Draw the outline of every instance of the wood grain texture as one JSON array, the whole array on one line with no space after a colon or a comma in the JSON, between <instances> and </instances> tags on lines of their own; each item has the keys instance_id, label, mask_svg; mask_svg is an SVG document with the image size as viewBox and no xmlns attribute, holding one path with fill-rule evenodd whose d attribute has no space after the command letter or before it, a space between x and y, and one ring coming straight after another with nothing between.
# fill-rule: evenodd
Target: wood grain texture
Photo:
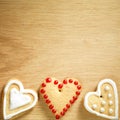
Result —
<instances>
[{"instance_id":1,"label":"wood grain texture","mask_svg":"<svg viewBox=\"0 0 120 120\"><path fill-rule=\"evenodd\" d=\"M19 0L0 0L0 89L1 95L3 87L9 79L14 78L20 79L23 83L26 88L32 88L37 91L42 81L48 76L56 77L61 80L66 77L75 77L81 82L83 86L83 90L81 95L78 100L62 119L63 120L104 120L104 119L91 114L86 111L83 105L84 95L89 91L94 91L96 88L99 81L104 78L112 78L116 82L118 89L120 100L120 1L118 0L53 0ZM16 120L54 120L54 116L52 114L48 109L43 100L40 98L36 106L32 111L25 115L24 115ZM2 119L2 106L0 103L0 119ZM120 103L119 108L120 110Z\"/></svg>"}]
</instances>

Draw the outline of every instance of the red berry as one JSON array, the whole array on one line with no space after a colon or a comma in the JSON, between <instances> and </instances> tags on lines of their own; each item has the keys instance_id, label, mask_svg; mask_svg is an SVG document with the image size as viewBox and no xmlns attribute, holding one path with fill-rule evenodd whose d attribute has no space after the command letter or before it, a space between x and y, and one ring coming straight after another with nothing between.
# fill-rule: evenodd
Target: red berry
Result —
<instances>
[{"instance_id":1,"label":"red berry","mask_svg":"<svg viewBox=\"0 0 120 120\"><path fill-rule=\"evenodd\" d=\"M49 83L53 80L50 78L46 78L46 82Z\"/></svg>"},{"instance_id":2,"label":"red berry","mask_svg":"<svg viewBox=\"0 0 120 120\"><path fill-rule=\"evenodd\" d=\"M47 100L48 96L46 94L43 96L45 100L46 98Z\"/></svg>"},{"instance_id":3,"label":"red berry","mask_svg":"<svg viewBox=\"0 0 120 120\"><path fill-rule=\"evenodd\" d=\"M56 119L60 119L60 115L57 114L56 117Z\"/></svg>"},{"instance_id":4,"label":"red berry","mask_svg":"<svg viewBox=\"0 0 120 120\"><path fill-rule=\"evenodd\" d=\"M51 104L50 106L49 104L49 109L53 109L54 106Z\"/></svg>"},{"instance_id":5,"label":"red berry","mask_svg":"<svg viewBox=\"0 0 120 120\"><path fill-rule=\"evenodd\" d=\"M67 84L67 80L63 80L63 83L66 84Z\"/></svg>"},{"instance_id":6,"label":"red berry","mask_svg":"<svg viewBox=\"0 0 120 120\"><path fill-rule=\"evenodd\" d=\"M72 83L74 81L71 79L69 79L69 83Z\"/></svg>"},{"instance_id":7,"label":"red berry","mask_svg":"<svg viewBox=\"0 0 120 120\"><path fill-rule=\"evenodd\" d=\"M77 96L73 96L73 100L76 101L77 100Z\"/></svg>"},{"instance_id":8,"label":"red berry","mask_svg":"<svg viewBox=\"0 0 120 120\"><path fill-rule=\"evenodd\" d=\"M70 100L70 103L73 104L74 102L74 100Z\"/></svg>"},{"instance_id":9,"label":"red berry","mask_svg":"<svg viewBox=\"0 0 120 120\"><path fill-rule=\"evenodd\" d=\"M65 107L70 108L70 105L68 104L65 105L67 106Z\"/></svg>"},{"instance_id":10,"label":"red berry","mask_svg":"<svg viewBox=\"0 0 120 120\"><path fill-rule=\"evenodd\" d=\"M52 113L56 113L56 110L54 109L52 109Z\"/></svg>"},{"instance_id":11,"label":"red berry","mask_svg":"<svg viewBox=\"0 0 120 120\"><path fill-rule=\"evenodd\" d=\"M73 84L78 85L78 82L76 81L73 82L75 83Z\"/></svg>"},{"instance_id":12,"label":"red berry","mask_svg":"<svg viewBox=\"0 0 120 120\"><path fill-rule=\"evenodd\" d=\"M42 89L39 91L43 94L46 92L44 91L46 90Z\"/></svg>"},{"instance_id":13,"label":"red berry","mask_svg":"<svg viewBox=\"0 0 120 120\"><path fill-rule=\"evenodd\" d=\"M63 84L59 84L58 87L60 90L63 86Z\"/></svg>"},{"instance_id":14,"label":"red berry","mask_svg":"<svg viewBox=\"0 0 120 120\"><path fill-rule=\"evenodd\" d=\"M80 95L80 92L78 91L76 91L76 95Z\"/></svg>"},{"instance_id":15,"label":"red berry","mask_svg":"<svg viewBox=\"0 0 120 120\"><path fill-rule=\"evenodd\" d=\"M80 90L81 88L80 84L79 86L78 84L77 89Z\"/></svg>"},{"instance_id":16,"label":"red berry","mask_svg":"<svg viewBox=\"0 0 120 120\"><path fill-rule=\"evenodd\" d=\"M65 114L65 112L63 111L60 113L63 117Z\"/></svg>"},{"instance_id":17,"label":"red berry","mask_svg":"<svg viewBox=\"0 0 120 120\"><path fill-rule=\"evenodd\" d=\"M67 110L67 108L63 108L63 111L66 112Z\"/></svg>"},{"instance_id":18,"label":"red berry","mask_svg":"<svg viewBox=\"0 0 120 120\"><path fill-rule=\"evenodd\" d=\"M57 79L56 81L55 79L54 84L57 85L58 83Z\"/></svg>"},{"instance_id":19,"label":"red berry","mask_svg":"<svg viewBox=\"0 0 120 120\"><path fill-rule=\"evenodd\" d=\"M44 83L42 83L42 87L46 87L46 84Z\"/></svg>"},{"instance_id":20,"label":"red berry","mask_svg":"<svg viewBox=\"0 0 120 120\"><path fill-rule=\"evenodd\" d=\"M46 101L47 105L48 104L51 102L48 98Z\"/></svg>"}]
</instances>

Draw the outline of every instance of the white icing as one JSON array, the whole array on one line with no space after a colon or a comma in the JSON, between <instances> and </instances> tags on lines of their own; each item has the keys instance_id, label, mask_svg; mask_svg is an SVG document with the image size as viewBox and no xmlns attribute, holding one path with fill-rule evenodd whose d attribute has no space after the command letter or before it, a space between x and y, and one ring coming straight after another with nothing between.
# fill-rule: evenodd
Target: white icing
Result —
<instances>
[{"instance_id":1,"label":"white icing","mask_svg":"<svg viewBox=\"0 0 120 120\"><path fill-rule=\"evenodd\" d=\"M110 89L110 87L109 86L105 86L105 91L109 91Z\"/></svg>"},{"instance_id":2,"label":"white icing","mask_svg":"<svg viewBox=\"0 0 120 120\"><path fill-rule=\"evenodd\" d=\"M109 93L108 96L108 98L111 98L112 96L113 95Z\"/></svg>"},{"instance_id":3,"label":"white icing","mask_svg":"<svg viewBox=\"0 0 120 120\"><path fill-rule=\"evenodd\" d=\"M102 113L106 111L105 110L104 108L100 108L100 112Z\"/></svg>"},{"instance_id":4,"label":"white icing","mask_svg":"<svg viewBox=\"0 0 120 120\"><path fill-rule=\"evenodd\" d=\"M110 106L113 105L113 101L110 100L109 103Z\"/></svg>"},{"instance_id":5,"label":"white icing","mask_svg":"<svg viewBox=\"0 0 120 120\"><path fill-rule=\"evenodd\" d=\"M118 94L116 85L114 81L110 79L103 79L105 80L101 80L98 85L97 91L95 92L90 92L85 95L84 104L85 108L91 113L98 115L96 116L101 116L101 117L113 120L118 120ZM115 107L114 112L115 110L115 115L114 116L110 116L106 114L103 114L92 109L91 108L88 103L90 102L88 100L90 96L94 95L99 97L101 94L101 86L106 83L109 83L113 88L115 99Z\"/></svg>"},{"instance_id":6,"label":"white icing","mask_svg":"<svg viewBox=\"0 0 120 120\"><path fill-rule=\"evenodd\" d=\"M96 104L93 104L92 107L94 110L98 107L97 106Z\"/></svg>"},{"instance_id":7,"label":"white icing","mask_svg":"<svg viewBox=\"0 0 120 120\"><path fill-rule=\"evenodd\" d=\"M27 95L25 95L21 92L19 91L15 88L13 88L12 90L11 88L10 95L10 110L12 110L19 107L23 106L29 103L30 103L31 99L31 97Z\"/></svg>"},{"instance_id":8,"label":"white icing","mask_svg":"<svg viewBox=\"0 0 120 120\"><path fill-rule=\"evenodd\" d=\"M110 108L109 110L109 114L112 114L113 113L113 109Z\"/></svg>"},{"instance_id":9,"label":"white icing","mask_svg":"<svg viewBox=\"0 0 120 120\"><path fill-rule=\"evenodd\" d=\"M34 91L30 89L24 89L24 88L21 82L17 80L11 80L11 82L10 80L6 86L5 85L4 94L3 109L3 114L4 120L6 120L10 119L15 116L30 109L34 107L36 104L38 100L37 93ZM14 112L10 114L6 114L6 101L7 103L6 99L7 95L6 97L9 87L13 84L15 84L19 86L20 90L21 93L30 94L34 97L34 100L29 107L25 108L23 108L23 109L16 112Z\"/></svg>"},{"instance_id":10,"label":"white icing","mask_svg":"<svg viewBox=\"0 0 120 120\"><path fill-rule=\"evenodd\" d=\"M103 100L101 103L104 107L105 103L106 105L106 101Z\"/></svg>"}]
</instances>

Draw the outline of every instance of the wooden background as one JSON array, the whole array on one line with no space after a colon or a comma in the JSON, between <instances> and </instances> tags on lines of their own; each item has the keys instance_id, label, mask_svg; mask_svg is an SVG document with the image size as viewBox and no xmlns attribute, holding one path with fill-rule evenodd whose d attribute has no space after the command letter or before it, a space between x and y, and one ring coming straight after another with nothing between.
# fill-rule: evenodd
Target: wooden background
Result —
<instances>
[{"instance_id":1,"label":"wooden background","mask_svg":"<svg viewBox=\"0 0 120 120\"><path fill-rule=\"evenodd\" d=\"M104 78L112 78L116 82L118 89L120 100L120 0L0 0L0 93L3 87L9 79L14 78L20 79L23 83L26 88L32 88L37 91L42 81L48 76L52 76L57 78L61 80L66 77L75 77L81 82L83 86L83 90L81 95L78 100L62 119L63 120L104 120L104 119L91 114L87 112L83 106L83 102L85 94L89 91L94 91L99 81ZM36 106L32 111L25 115L16 120L55 120L51 112L50 112L42 99L40 99ZM2 106L0 103L0 120L2 119ZM120 103L119 108L120 110Z\"/></svg>"}]
</instances>

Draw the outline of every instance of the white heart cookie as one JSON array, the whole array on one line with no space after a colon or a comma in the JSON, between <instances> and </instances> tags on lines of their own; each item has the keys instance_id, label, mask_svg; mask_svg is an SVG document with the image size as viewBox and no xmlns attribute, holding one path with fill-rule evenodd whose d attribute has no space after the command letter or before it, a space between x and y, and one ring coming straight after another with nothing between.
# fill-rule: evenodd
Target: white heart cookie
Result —
<instances>
[{"instance_id":1,"label":"white heart cookie","mask_svg":"<svg viewBox=\"0 0 120 120\"><path fill-rule=\"evenodd\" d=\"M101 117L113 120L118 120L118 97L117 88L115 82L114 82L110 79L105 79L101 81L100 81L98 85L97 91L95 92L91 92L87 93L85 97L84 104L85 108L91 113L98 115L96 116L101 116Z\"/></svg>"},{"instance_id":2,"label":"white heart cookie","mask_svg":"<svg viewBox=\"0 0 120 120\"><path fill-rule=\"evenodd\" d=\"M34 90L28 89L24 89L24 88L21 82L17 80L10 80L6 86L5 85L3 96L4 96L3 103L3 114L4 120L6 120L7 118L7 120L15 117L21 113L22 113L29 110L34 107L38 99L36 92L32 91Z\"/></svg>"}]
</instances>

